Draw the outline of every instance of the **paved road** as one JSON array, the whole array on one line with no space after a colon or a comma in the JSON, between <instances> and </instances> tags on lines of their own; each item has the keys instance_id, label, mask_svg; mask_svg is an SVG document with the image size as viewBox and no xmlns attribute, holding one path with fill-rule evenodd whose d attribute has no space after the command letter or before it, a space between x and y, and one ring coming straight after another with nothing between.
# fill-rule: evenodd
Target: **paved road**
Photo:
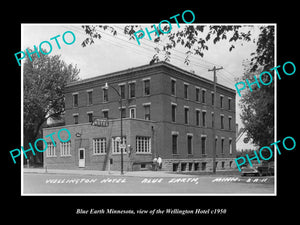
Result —
<instances>
[{"instance_id":1,"label":"paved road","mask_svg":"<svg viewBox=\"0 0 300 225\"><path fill-rule=\"evenodd\" d=\"M268 177L250 178L244 178L237 176L218 176L214 175L192 176L156 177L124 176L116 175L112 176L108 175L94 175L58 174L27 173L24 173L23 181L24 179L23 192L25 194L64 194L108 194L112 195L117 194L160 194L164 195L171 194L241 194L274 194L274 185L273 178Z\"/></svg>"}]
</instances>

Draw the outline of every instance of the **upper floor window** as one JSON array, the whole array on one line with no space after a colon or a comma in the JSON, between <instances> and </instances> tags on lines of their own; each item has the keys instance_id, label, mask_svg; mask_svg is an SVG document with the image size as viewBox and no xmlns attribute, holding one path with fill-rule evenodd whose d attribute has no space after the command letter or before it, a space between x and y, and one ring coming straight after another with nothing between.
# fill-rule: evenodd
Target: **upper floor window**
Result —
<instances>
[{"instance_id":1,"label":"upper floor window","mask_svg":"<svg viewBox=\"0 0 300 225\"><path fill-rule=\"evenodd\" d=\"M200 88L196 87L196 91L195 95L196 93L195 99L196 101L200 101Z\"/></svg>"},{"instance_id":2,"label":"upper floor window","mask_svg":"<svg viewBox=\"0 0 300 225\"><path fill-rule=\"evenodd\" d=\"M87 101L88 105L92 105L93 103L93 94L92 96L93 92L92 90L88 90L87 93L87 99L88 97Z\"/></svg>"},{"instance_id":3,"label":"upper floor window","mask_svg":"<svg viewBox=\"0 0 300 225\"><path fill-rule=\"evenodd\" d=\"M145 96L150 95L150 79L147 79L143 81L144 83L144 94Z\"/></svg>"},{"instance_id":4,"label":"upper floor window","mask_svg":"<svg viewBox=\"0 0 300 225\"><path fill-rule=\"evenodd\" d=\"M131 82L130 84L129 82L129 98L135 98L135 82Z\"/></svg>"},{"instance_id":5,"label":"upper floor window","mask_svg":"<svg viewBox=\"0 0 300 225\"><path fill-rule=\"evenodd\" d=\"M184 86L184 98L187 99L188 99L188 87L189 85L185 83Z\"/></svg>"},{"instance_id":6,"label":"upper floor window","mask_svg":"<svg viewBox=\"0 0 300 225\"><path fill-rule=\"evenodd\" d=\"M87 112L88 118L88 122L93 122L93 112Z\"/></svg>"},{"instance_id":7,"label":"upper floor window","mask_svg":"<svg viewBox=\"0 0 300 225\"><path fill-rule=\"evenodd\" d=\"M177 108L176 104L173 103L171 106L172 108L171 107L172 113L171 112L172 115L172 122L176 122L176 106Z\"/></svg>"},{"instance_id":8,"label":"upper floor window","mask_svg":"<svg viewBox=\"0 0 300 225\"><path fill-rule=\"evenodd\" d=\"M175 97L176 93L176 80L175 79L171 79L171 95L174 95Z\"/></svg>"},{"instance_id":9,"label":"upper floor window","mask_svg":"<svg viewBox=\"0 0 300 225\"><path fill-rule=\"evenodd\" d=\"M187 124L189 123L189 108L188 107L184 107L184 116L185 122L184 120L185 124Z\"/></svg>"},{"instance_id":10,"label":"upper floor window","mask_svg":"<svg viewBox=\"0 0 300 225\"><path fill-rule=\"evenodd\" d=\"M119 85L120 95L121 95L121 99L125 99L126 98L125 93L125 84L121 84L123 85Z\"/></svg>"},{"instance_id":11,"label":"upper floor window","mask_svg":"<svg viewBox=\"0 0 300 225\"><path fill-rule=\"evenodd\" d=\"M135 107L131 107L130 109L129 107L129 114L130 118L136 118L136 108Z\"/></svg>"},{"instance_id":12,"label":"upper floor window","mask_svg":"<svg viewBox=\"0 0 300 225\"><path fill-rule=\"evenodd\" d=\"M221 114L221 129L224 129L224 116L225 115Z\"/></svg>"},{"instance_id":13,"label":"upper floor window","mask_svg":"<svg viewBox=\"0 0 300 225\"><path fill-rule=\"evenodd\" d=\"M144 115L144 119L146 120L150 120L151 119L150 114L150 104L146 104L148 105L144 105L145 114Z\"/></svg>"},{"instance_id":14,"label":"upper floor window","mask_svg":"<svg viewBox=\"0 0 300 225\"><path fill-rule=\"evenodd\" d=\"M103 101L106 102L108 101L108 89L103 88L102 91L103 89Z\"/></svg>"},{"instance_id":15,"label":"upper floor window","mask_svg":"<svg viewBox=\"0 0 300 225\"><path fill-rule=\"evenodd\" d=\"M224 96L222 95L220 95L220 108L223 108L223 102Z\"/></svg>"},{"instance_id":16,"label":"upper floor window","mask_svg":"<svg viewBox=\"0 0 300 225\"><path fill-rule=\"evenodd\" d=\"M78 93L74 93L73 96L73 107L78 107Z\"/></svg>"},{"instance_id":17,"label":"upper floor window","mask_svg":"<svg viewBox=\"0 0 300 225\"><path fill-rule=\"evenodd\" d=\"M206 90L204 89L202 89L202 103L206 103Z\"/></svg>"}]
</instances>

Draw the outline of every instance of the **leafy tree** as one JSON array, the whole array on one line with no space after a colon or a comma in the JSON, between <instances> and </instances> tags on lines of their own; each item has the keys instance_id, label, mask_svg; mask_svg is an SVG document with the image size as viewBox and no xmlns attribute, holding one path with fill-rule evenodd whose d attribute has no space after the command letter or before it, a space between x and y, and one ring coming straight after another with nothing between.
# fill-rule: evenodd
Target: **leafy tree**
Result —
<instances>
[{"instance_id":1,"label":"leafy tree","mask_svg":"<svg viewBox=\"0 0 300 225\"><path fill-rule=\"evenodd\" d=\"M226 40L231 44L228 50L232 51L238 41L244 42L255 41L251 39L252 31L253 26L213 25L214 26L192 25L189 25L180 27L177 31L164 34L159 29L159 35L155 34L154 42L160 44L160 47L156 46L154 49L156 52L149 63L151 64L160 61L158 54L161 52L164 53L165 61L169 61L172 53L171 50L178 45L183 46L186 50L186 55L184 63L189 64L189 56L196 55L203 57L205 52L209 49L207 44L209 40L215 44L220 41ZM242 112L241 116L248 138L252 138L254 143L260 146L268 145L273 142L274 134L274 82L268 86L264 86L260 89L256 88L251 92L245 89L241 102ZM256 42L257 46L256 50L252 55L250 60L247 64L244 76L239 81L247 79L252 80L254 74L258 75L262 71L269 71L269 69L274 67L274 26L260 26L260 34ZM88 36L82 43L83 47L94 43L94 39L101 39L101 34L98 30L107 30L114 35L118 34L117 30L112 26L92 25L81 26ZM124 27L123 33L129 36L129 39L134 39L134 33L143 28L138 25L129 25ZM261 78L267 83L268 76L266 75ZM167 32L169 28L167 24L162 29ZM164 38L164 42L161 41L163 36L168 36ZM250 29L243 29L248 27ZM153 25L150 27L153 29Z\"/></svg>"},{"instance_id":2,"label":"leafy tree","mask_svg":"<svg viewBox=\"0 0 300 225\"><path fill-rule=\"evenodd\" d=\"M60 119L65 107L64 100L63 90L67 82L74 81L79 79L78 74L80 71L76 66L66 64L63 60L61 60L59 55L50 56L41 54L39 59L36 54L32 54L32 62L27 57L24 63L24 68L23 73L24 77L23 81L24 85L24 103L23 107L24 111L24 147L25 149L29 148L28 142L29 143L33 144L36 139L41 135L41 129L47 120L49 118ZM28 152L30 162L37 162L41 161L41 155L32 156L31 152ZM43 147L39 146L41 150ZM32 53L32 50L28 51Z\"/></svg>"}]
</instances>

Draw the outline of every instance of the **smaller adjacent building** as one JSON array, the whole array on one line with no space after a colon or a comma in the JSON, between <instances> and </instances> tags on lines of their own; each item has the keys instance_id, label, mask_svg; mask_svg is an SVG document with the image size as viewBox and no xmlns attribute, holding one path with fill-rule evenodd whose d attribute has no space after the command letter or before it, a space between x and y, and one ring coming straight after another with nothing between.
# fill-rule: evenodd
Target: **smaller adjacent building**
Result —
<instances>
[{"instance_id":1,"label":"smaller adjacent building","mask_svg":"<svg viewBox=\"0 0 300 225\"><path fill-rule=\"evenodd\" d=\"M112 170L120 170L121 162L121 146L124 151L123 157L124 171L150 169L154 157L160 156L163 160L162 170L175 171L212 171L212 151L214 144L216 148L216 162L217 170L224 169L230 169L235 167L234 159L236 155L235 106L235 90L218 84L216 94L213 90L213 82L204 78L164 62L142 66L74 82L67 85L65 89L65 126L47 128L43 129L44 139L49 140L48 148L44 153L44 164L49 168ZM71 134L70 141L63 143L53 134L54 145L50 139L44 137L54 132L58 132L62 128L67 128ZM98 126L92 125L95 119L100 119L108 122L107 126ZM61 132L62 139L66 138L67 133ZM121 125L123 136L123 144L120 137ZM108 83L108 89L103 87ZM217 101L213 102L215 94Z\"/></svg>"}]
</instances>

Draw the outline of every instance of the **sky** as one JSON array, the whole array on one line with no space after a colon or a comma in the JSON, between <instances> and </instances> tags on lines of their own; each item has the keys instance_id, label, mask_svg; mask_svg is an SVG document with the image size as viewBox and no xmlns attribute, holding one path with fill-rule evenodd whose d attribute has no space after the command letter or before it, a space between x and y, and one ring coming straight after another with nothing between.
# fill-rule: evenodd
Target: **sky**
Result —
<instances>
[{"instance_id":1,"label":"sky","mask_svg":"<svg viewBox=\"0 0 300 225\"><path fill-rule=\"evenodd\" d=\"M147 35L139 41L142 43L139 46L136 40L129 40L129 36L125 36L122 31L123 27L130 24L106 24L114 27L117 31L119 35L114 36L107 32L99 29L102 39L96 39L94 44L83 47L80 45L87 36L81 26L86 24L22 24L22 39L20 51L25 51L26 47L33 49L35 44L38 47L41 42L48 41L52 44L52 52L48 55L61 55L61 57L66 63L76 65L80 69L79 78L84 79L117 71L148 64L155 53L154 47L161 47L161 46L148 39ZM209 50L204 52L204 57L196 56L191 56L191 62L188 66L184 64L185 52L187 50L182 47L176 47L176 50L172 52L170 63L188 71L194 71L196 75L204 77L211 80L213 79L213 72L209 72L208 69L212 69L214 65L218 67L222 66L224 69L217 71L217 82L230 88L235 89L234 84L236 83L235 79L243 75L244 69L242 65L243 60L250 59L250 54L256 51L256 43L251 42L236 42L233 50L229 52L230 43L226 39L214 44L210 41L207 43ZM76 38L75 42L70 45L66 45L61 38L66 31L72 31ZM237 94L236 103L236 121L239 125L239 129L243 126L239 115L241 111L239 105L240 98ZM241 29L251 30L253 39L257 40L259 32L258 25L244 27ZM180 24L180 28L177 28L176 24L172 24L172 32L182 29L185 24ZM58 48L54 40L49 39L58 35L61 35L57 39L60 45L61 49ZM72 36L67 33L65 37L68 42L72 41ZM146 27L150 30L152 24L140 24L144 27ZM236 147L247 148L246 144L241 143ZM43 44L43 48L49 50L47 44ZM195 25L211 25L209 24L192 24Z\"/></svg>"}]
</instances>

